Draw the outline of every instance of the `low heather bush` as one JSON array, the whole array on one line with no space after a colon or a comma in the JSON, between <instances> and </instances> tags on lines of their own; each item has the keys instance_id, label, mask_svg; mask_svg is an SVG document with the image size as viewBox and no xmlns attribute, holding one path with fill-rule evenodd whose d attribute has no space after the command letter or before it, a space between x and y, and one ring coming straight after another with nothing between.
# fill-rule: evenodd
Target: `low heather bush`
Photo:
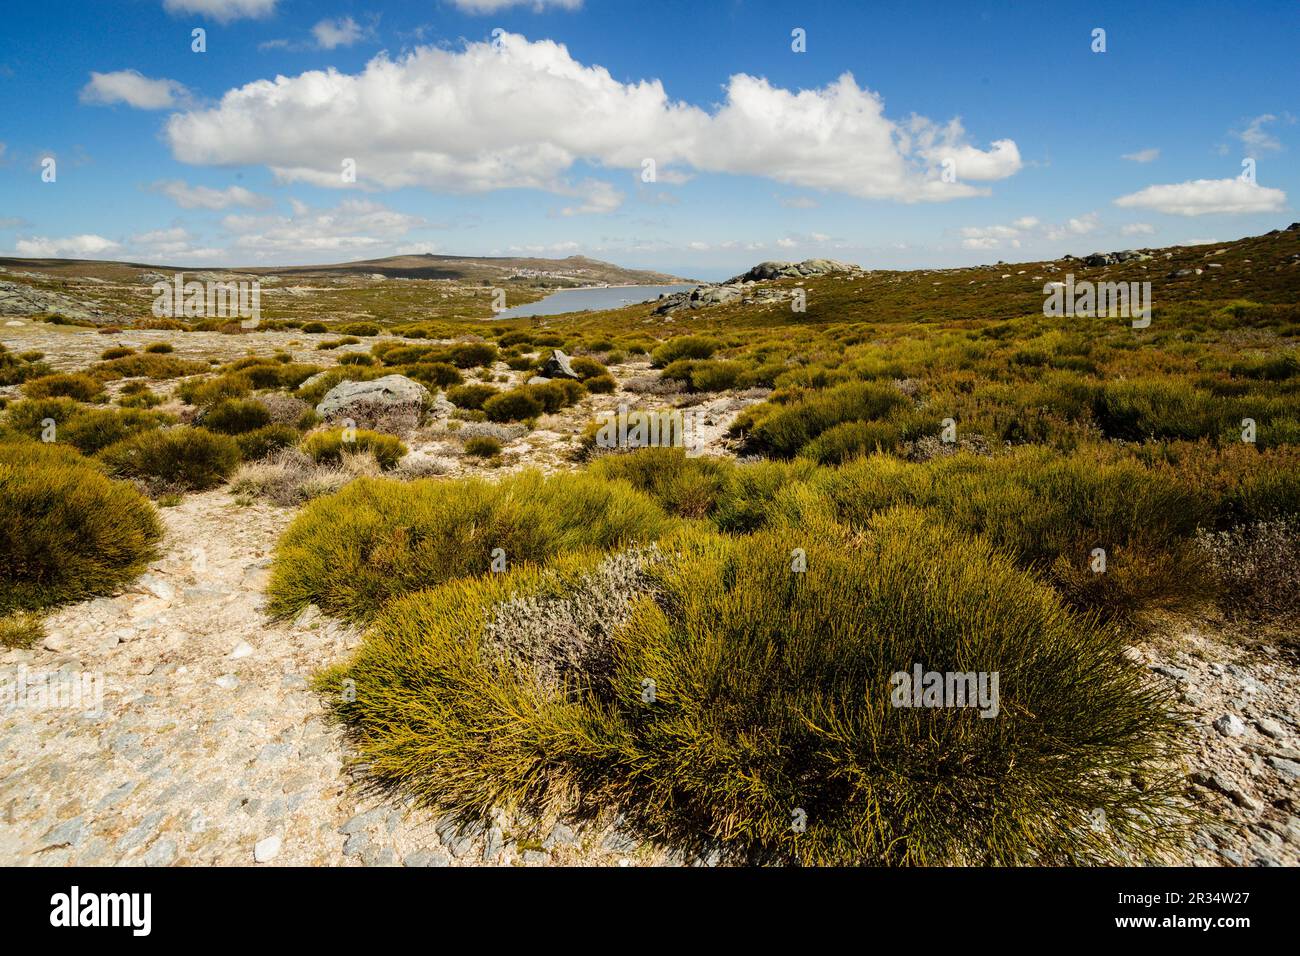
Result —
<instances>
[{"instance_id":1,"label":"low heather bush","mask_svg":"<svg viewBox=\"0 0 1300 956\"><path fill-rule=\"evenodd\" d=\"M285 533L279 544L269 591L272 612L281 616L294 614L310 603L350 620L368 620L393 596L458 577L490 573L497 548L510 567L587 547L607 548L654 539L671 524L658 505L626 484L583 475L559 475L548 478L531 471L507 476L496 482L468 479L454 482L358 480L336 495L311 503Z\"/></svg>"},{"instance_id":2,"label":"low heather bush","mask_svg":"<svg viewBox=\"0 0 1300 956\"><path fill-rule=\"evenodd\" d=\"M34 442L0 446L0 551L6 558L0 565L0 614L17 609L36 609L112 592L135 576L153 556L162 529L151 504L127 483L109 480L96 465L67 448Z\"/></svg>"}]
</instances>

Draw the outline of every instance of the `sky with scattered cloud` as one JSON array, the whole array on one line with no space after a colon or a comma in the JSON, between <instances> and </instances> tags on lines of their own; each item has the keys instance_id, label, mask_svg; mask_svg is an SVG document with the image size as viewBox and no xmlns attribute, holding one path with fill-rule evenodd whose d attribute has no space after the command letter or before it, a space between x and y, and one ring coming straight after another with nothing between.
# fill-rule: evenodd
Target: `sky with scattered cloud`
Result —
<instances>
[{"instance_id":1,"label":"sky with scattered cloud","mask_svg":"<svg viewBox=\"0 0 1300 956\"><path fill-rule=\"evenodd\" d=\"M979 10L956 4L817 5L756 2L655 6L624 0L444 0L430 4L237 0L124 0L92 6L54 0L12 10L0 52L0 255L124 258L175 264L241 265L342 261L417 251L480 255L585 255L710 279L736 273L759 259L828 256L880 267L959 265L1247 235L1295 220L1298 71L1286 38L1300 33L1296 5L1264 3L1229 15L1171 2L1135 10L1128 3L1065 7L1030 23L1010 9ZM1107 31L1105 53L1091 50L1098 25Z\"/></svg>"}]
</instances>

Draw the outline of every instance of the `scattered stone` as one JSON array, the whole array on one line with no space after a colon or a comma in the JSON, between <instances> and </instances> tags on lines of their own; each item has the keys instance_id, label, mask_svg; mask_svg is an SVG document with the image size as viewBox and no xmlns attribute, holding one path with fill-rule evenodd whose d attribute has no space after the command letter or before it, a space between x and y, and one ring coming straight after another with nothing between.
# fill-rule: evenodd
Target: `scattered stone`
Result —
<instances>
[{"instance_id":1,"label":"scattered stone","mask_svg":"<svg viewBox=\"0 0 1300 956\"><path fill-rule=\"evenodd\" d=\"M175 589L165 581L155 575L144 574L136 582L136 588L165 601L171 602L175 596Z\"/></svg>"},{"instance_id":2,"label":"scattered stone","mask_svg":"<svg viewBox=\"0 0 1300 956\"><path fill-rule=\"evenodd\" d=\"M451 858L447 851L439 846L430 850L421 850L407 855L404 860L404 865L408 867L448 867L451 862Z\"/></svg>"},{"instance_id":3,"label":"scattered stone","mask_svg":"<svg viewBox=\"0 0 1300 956\"><path fill-rule=\"evenodd\" d=\"M401 375L394 374L367 381L343 381L333 387L316 407L317 414L326 419L345 417L348 411L359 405L389 407L409 406L416 408L432 404L430 392L423 384Z\"/></svg>"},{"instance_id":4,"label":"scattered stone","mask_svg":"<svg viewBox=\"0 0 1300 956\"><path fill-rule=\"evenodd\" d=\"M1214 721L1213 726L1219 733L1226 737L1236 737L1242 735L1247 730L1246 726L1241 719L1234 714L1225 714Z\"/></svg>"},{"instance_id":5,"label":"scattered stone","mask_svg":"<svg viewBox=\"0 0 1300 956\"><path fill-rule=\"evenodd\" d=\"M572 369L569 356L559 349L554 349L544 364L541 370L541 375L547 379L564 378L574 380L580 380L581 376Z\"/></svg>"},{"instance_id":6,"label":"scattered stone","mask_svg":"<svg viewBox=\"0 0 1300 956\"><path fill-rule=\"evenodd\" d=\"M162 837L156 841L146 852L143 857L144 864L150 866L168 866L175 861L177 854L177 846L175 840L170 837Z\"/></svg>"},{"instance_id":7,"label":"scattered stone","mask_svg":"<svg viewBox=\"0 0 1300 956\"><path fill-rule=\"evenodd\" d=\"M217 686L225 690L232 690L239 686L240 683L239 678L232 674L226 674L217 678L214 682Z\"/></svg>"},{"instance_id":8,"label":"scattered stone","mask_svg":"<svg viewBox=\"0 0 1300 956\"><path fill-rule=\"evenodd\" d=\"M1269 718L1262 718L1256 721L1255 725L1258 730L1266 736L1275 739L1283 739L1286 734L1285 729L1276 721Z\"/></svg>"},{"instance_id":9,"label":"scattered stone","mask_svg":"<svg viewBox=\"0 0 1300 956\"><path fill-rule=\"evenodd\" d=\"M576 844L576 834L572 828L561 822L557 822L543 842L543 847L548 850L552 849L556 846L571 846Z\"/></svg>"},{"instance_id":10,"label":"scattered stone","mask_svg":"<svg viewBox=\"0 0 1300 956\"><path fill-rule=\"evenodd\" d=\"M394 850L390 847L380 848L370 843L362 852L362 862L369 867L393 867L398 865Z\"/></svg>"},{"instance_id":11,"label":"scattered stone","mask_svg":"<svg viewBox=\"0 0 1300 956\"><path fill-rule=\"evenodd\" d=\"M1282 757L1271 755L1265 758L1267 764L1284 776L1294 780L1300 778L1300 762L1286 759Z\"/></svg>"},{"instance_id":12,"label":"scattered stone","mask_svg":"<svg viewBox=\"0 0 1300 956\"><path fill-rule=\"evenodd\" d=\"M350 857L359 855L363 853L369 844L370 840L368 834L361 832L353 832L346 840L342 851L344 856Z\"/></svg>"},{"instance_id":13,"label":"scattered stone","mask_svg":"<svg viewBox=\"0 0 1300 956\"><path fill-rule=\"evenodd\" d=\"M295 618L292 626L296 629L306 629L312 627L321 617L321 612L318 606L314 604L309 604Z\"/></svg>"},{"instance_id":14,"label":"scattered stone","mask_svg":"<svg viewBox=\"0 0 1300 956\"><path fill-rule=\"evenodd\" d=\"M488 831L485 840L485 845L483 855L484 861L492 861L500 854L503 842L503 834L500 826L494 825Z\"/></svg>"},{"instance_id":15,"label":"scattered stone","mask_svg":"<svg viewBox=\"0 0 1300 956\"><path fill-rule=\"evenodd\" d=\"M239 660L250 656L254 654L254 649L246 642L240 642L229 655L232 660Z\"/></svg>"},{"instance_id":16,"label":"scattered stone","mask_svg":"<svg viewBox=\"0 0 1300 956\"><path fill-rule=\"evenodd\" d=\"M637 848L638 842L628 834L618 830L613 830L605 837L601 844L602 849L614 853L629 853Z\"/></svg>"},{"instance_id":17,"label":"scattered stone","mask_svg":"<svg viewBox=\"0 0 1300 956\"><path fill-rule=\"evenodd\" d=\"M350 835L359 833L377 824L383 815L383 808L375 808L355 815L340 827L338 831L341 834Z\"/></svg>"},{"instance_id":18,"label":"scattered stone","mask_svg":"<svg viewBox=\"0 0 1300 956\"><path fill-rule=\"evenodd\" d=\"M276 858L280 852L282 845L282 838L277 835L265 838L256 844L254 850L254 858L256 863L266 863Z\"/></svg>"},{"instance_id":19,"label":"scattered stone","mask_svg":"<svg viewBox=\"0 0 1300 956\"><path fill-rule=\"evenodd\" d=\"M1235 782L1221 774L1198 771L1190 775L1193 782L1203 787L1220 793L1228 797L1236 804L1246 809L1258 809L1258 803L1248 795Z\"/></svg>"},{"instance_id":20,"label":"scattered stone","mask_svg":"<svg viewBox=\"0 0 1300 956\"><path fill-rule=\"evenodd\" d=\"M61 823L50 830L42 837L41 841L45 850L62 847L76 847L81 843L83 836L84 818L79 815Z\"/></svg>"},{"instance_id":21,"label":"scattered stone","mask_svg":"<svg viewBox=\"0 0 1300 956\"><path fill-rule=\"evenodd\" d=\"M55 653L60 653L66 651L70 646L70 642L65 635L59 632L50 632L45 637L42 644L44 649Z\"/></svg>"}]
</instances>

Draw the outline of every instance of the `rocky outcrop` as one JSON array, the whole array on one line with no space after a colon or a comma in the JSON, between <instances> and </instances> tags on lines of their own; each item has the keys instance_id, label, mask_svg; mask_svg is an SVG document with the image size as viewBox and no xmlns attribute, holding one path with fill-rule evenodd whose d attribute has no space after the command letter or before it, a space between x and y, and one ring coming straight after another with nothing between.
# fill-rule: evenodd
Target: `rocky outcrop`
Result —
<instances>
[{"instance_id":1,"label":"rocky outcrop","mask_svg":"<svg viewBox=\"0 0 1300 956\"><path fill-rule=\"evenodd\" d=\"M59 293L47 291L12 282L0 282L0 316L26 316L44 314L59 314L71 319L82 321L107 322L119 318L89 304Z\"/></svg>"},{"instance_id":2,"label":"rocky outcrop","mask_svg":"<svg viewBox=\"0 0 1300 956\"><path fill-rule=\"evenodd\" d=\"M1094 253L1087 256L1082 259L1084 265L1090 267L1099 267L1119 264L1131 261L1146 261L1154 258L1149 254L1135 249L1105 253Z\"/></svg>"},{"instance_id":3,"label":"rocky outcrop","mask_svg":"<svg viewBox=\"0 0 1300 956\"><path fill-rule=\"evenodd\" d=\"M797 263L778 261L765 261L721 284L702 285L687 291L661 297L653 313L663 315L684 308L695 309L738 302L749 304L783 300L791 296L791 289L761 288L760 283L786 278L804 278L835 273L859 274L864 271L858 266L833 260L818 258Z\"/></svg>"},{"instance_id":4,"label":"rocky outcrop","mask_svg":"<svg viewBox=\"0 0 1300 956\"><path fill-rule=\"evenodd\" d=\"M402 407L424 407L433 405L430 393L426 386L404 376L394 374L367 381L343 381L331 389L316 408L317 414L326 419L342 417L358 407L371 408L378 406L395 408Z\"/></svg>"},{"instance_id":5,"label":"rocky outcrop","mask_svg":"<svg viewBox=\"0 0 1300 956\"><path fill-rule=\"evenodd\" d=\"M796 278L821 275L836 272L862 272L859 266L823 258L814 258L797 263L778 261L766 261L757 265L742 275L728 280L728 284L769 280L783 278Z\"/></svg>"},{"instance_id":6,"label":"rocky outcrop","mask_svg":"<svg viewBox=\"0 0 1300 956\"><path fill-rule=\"evenodd\" d=\"M540 375L547 379L565 378L573 380L580 380L581 376L572 369L569 356L559 349L554 349L542 367Z\"/></svg>"}]
</instances>

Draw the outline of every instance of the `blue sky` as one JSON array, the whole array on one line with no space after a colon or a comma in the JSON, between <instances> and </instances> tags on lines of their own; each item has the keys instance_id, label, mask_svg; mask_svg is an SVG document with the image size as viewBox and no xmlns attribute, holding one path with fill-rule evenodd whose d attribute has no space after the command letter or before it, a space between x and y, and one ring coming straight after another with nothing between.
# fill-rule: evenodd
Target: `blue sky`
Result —
<instances>
[{"instance_id":1,"label":"blue sky","mask_svg":"<svg viewBox=\"0 0 1300 956\"><path fill-rule=\"evenodd\" d=\"M886 268L1010 261L1126 247L1227 240L1297 220L1300 3L951 4L446 0L424 3L275 0L135 0L12 4L0 50L0 254L130 259L176 265L249 265L346 261L414 251L478 255L584 255L709 279L731 275L762 259L825 256ZM206 51L192 51L195 28L205 30ZM54 158L54 182L41 179L46 158ZM1105 29L1105 52L1094 52L1096 28ZM803 30L806 50L795 52L794 30Z\"/></svg>"}]
</instances>

